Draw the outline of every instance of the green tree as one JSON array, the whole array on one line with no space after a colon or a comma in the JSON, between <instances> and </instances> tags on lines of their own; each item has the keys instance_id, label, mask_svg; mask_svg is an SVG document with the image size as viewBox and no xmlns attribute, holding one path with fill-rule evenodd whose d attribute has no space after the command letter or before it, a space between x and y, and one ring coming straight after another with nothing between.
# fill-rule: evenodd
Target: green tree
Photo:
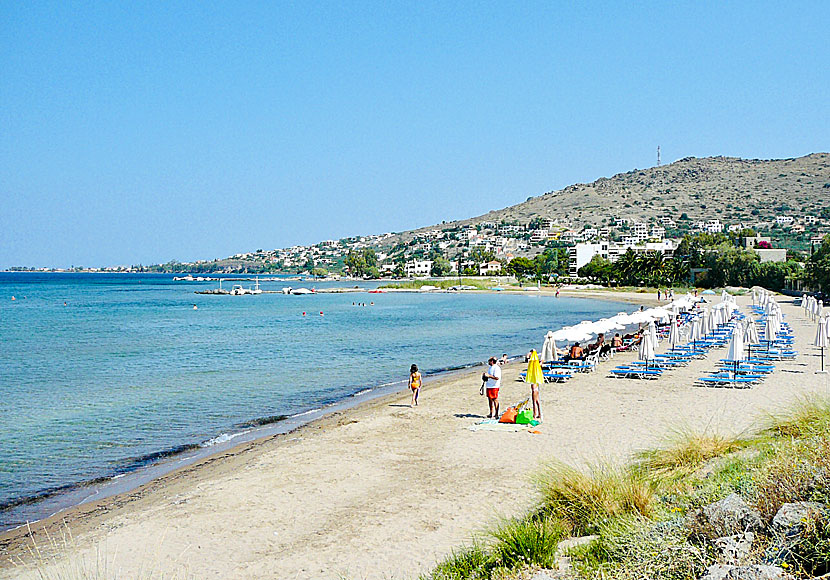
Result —
<instances>
[{"instance_id":1,"label":"green tree","mask_svg":"<svg viewBox=\"0 0 830 580\"><path fill-rule=\"evenodd\" d=\"M431 271L431 276L441 277L446 276L450 273L452 268L450 263L447 259L442 256L437 256L433 259L433 263Z\"/></svg>"},{"instance_id":2,"label":"green tree","mask_svg":"<svg viewBox=\"0 0 830 580\"><path fill-rule=\"evenodd\" d=\"M377 257L373 249L369 248L359 250L352 250L345 259L344 263L350 275L356 277L379 277L379 273Z\"/></svg>"},{"instance_id":3,"label":"green tree","mask_svg":"<svg viewBox=\"0 0 830 580\"><path fill-rule=\"evenodd\" d=\"M613 264L608 260L596 254L590 261L578 270L578 276L590 279L596 282L600 282L607 285L610 284L614 276L615 269Z\"/></svg>"},{"instance_id":4,"label":"green tree","mask_svg":"<svg viewBox=\"0 0 830 580\"><path fill-rule=\"evenodd\" d=\"M504 268L507 272L514 275L519 279L534 277L536 273L535 265L534 262L527 258L523 257L517 257L510 261L509 264Z\"/></svg>"},{"instance_id":5,"label":"green tree","mask_svg":"<svg viewBox=\"0 0 830 580\"><path fill-rule=\"evenodd\" d=\"M806 273L808 282L824 292L830 292L830 235L826 235L818 248L808 260L806 266Z\"/></svg>"}]
</instances>

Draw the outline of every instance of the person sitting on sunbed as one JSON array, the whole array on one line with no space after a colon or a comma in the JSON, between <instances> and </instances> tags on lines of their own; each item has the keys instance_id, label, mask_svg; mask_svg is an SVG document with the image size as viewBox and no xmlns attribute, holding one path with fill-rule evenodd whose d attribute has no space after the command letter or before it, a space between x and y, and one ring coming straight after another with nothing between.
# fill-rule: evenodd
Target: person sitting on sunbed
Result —
<instances>
[{"instance_id":1,"label":"person sitting on sunbed","mask_svg":"<svg viewBox=\"0 0 830 580\"><path fill-rule=\"evenodd\" d=\"M570 349L568 354L564 358L565 362L572 360L583 360L585 355L584 350L581 346L579 342L575 342Z\"/></svg>"},{"instance_id":2,"label":"person sitting on sunbed","mask_svg":"<svg viewBox=\"0 0 830 580\"><path fill-rule=\"evenodd\" d=\"M615 334L611 341L611 347L614 348L621 348L623 345L623 341L619 334L620 333L615 333Z\"/></svg>"}]
</instances>

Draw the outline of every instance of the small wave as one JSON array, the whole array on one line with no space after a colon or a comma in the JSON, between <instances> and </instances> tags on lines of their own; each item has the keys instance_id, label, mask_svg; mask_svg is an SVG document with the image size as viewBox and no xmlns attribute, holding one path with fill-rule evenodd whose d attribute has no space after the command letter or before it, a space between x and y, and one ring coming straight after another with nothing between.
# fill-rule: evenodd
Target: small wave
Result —
<instances>
[{"instance_id":1,"label":"small wave","mask_svg":"<svg viewBox=\"0 0 830 580\"><path fill-rule=\"evenodd\" d=\"M357 397L364 394L371 392L372 390L371 388L367 388L356 392L351 396L353 397Z\"/></svg>"},{"instance_id":2,"label":"small wave","mask_svg":"<svg viewBox=\"0 0 830 580\"><path fill-rule=\"evenodd\" d=\"M236 427L241 428L259 427L280 422L289 418L289 415L273 415L254 419L237 424Z\"/></svg>"},{"instance_id":3,"label":"small wave","mask_svg":"<svg viewBox=\"0 0 830 580\"><path fill-rule=\"evenodd\" d=\"M218 444L225 443L234 439L250 431L245 431L241 432L232 434L224 433L216 437L209 439L198 446L202 448L211 447Z\"/></svg>"},{"instance_id":4,"label":"small wave","mask_svg":"<svg viewBox=\"0 0 830 580\"><path fill-rule=\"evenodd\" d=\"M319 409L311 409L309 410L291 415L290 418L295 418L311 414L319 411Z\"/></svg>"}]
</instances>

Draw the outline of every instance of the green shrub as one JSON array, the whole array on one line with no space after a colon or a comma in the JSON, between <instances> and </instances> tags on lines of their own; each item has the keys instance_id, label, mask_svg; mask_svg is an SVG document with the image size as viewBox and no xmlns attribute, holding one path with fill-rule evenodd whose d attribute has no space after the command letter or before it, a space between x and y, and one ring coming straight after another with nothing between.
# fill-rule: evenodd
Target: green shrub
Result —
<instances>
[{"instance_id":1,"label":"green shrub","mask_svg":"<svg viewBox=\"0 0 830 580\"><path fill-rule=\"evenodd\" d=\"M513 569L531 565L550 567L555 564L558 544L567 535L566 530L562 523L549 516L541 515L518 520L512 519L504 522L490 533L496 541L492 549L493 560L497 566Z\"/></svg>"},{"instance_id":2,"label":"green shrub","mask_svg":"<svg viewBox=\"0 0 830 580\"><path fill-rule=\"evenodd\" d=\"M477 545L452 552L449 556L436 566L429 576L421 576L421 580L485 580L489 578L489 572L492 567L492 561L484 549Z\"/></svg>"},{"instance_id":3,"label":"green shrub","mask_svg":"<svg viewBox=\"0 0 830 580\"><path fill-rule=\"evenodd\" d=\"M830 496L830 439L826 436L818 436L807 439L781 442L776 446L774 454L758 471L754 478L754 486L755 504L765 519L770 520L784 503L813 500L826 502Z\"/></svg>"},{"instance_id":4,"label":"green shrub","mask_svg":"<svg viewBox=\"0 0 830 580\"><path fill-rule=\"evenodd\" d=\"M690 543L679 520L657 523L638 516L631 516L612 520L599 529L599 539L582 551L577 550L573 555L575 565L583 577L598 577L610 579L631 580L644 578L674 580L690 580L699 578L710 561L710 556L705 548Z\"/></svg>"},{"instance_id":5,"label":"green shrub","mask_svg":"<svg viewBox=\"0 0 830 580\"><path fill-rule=\"evenodd\" d=\"M818 576L830 572L830 517L825 513L811 513L806 519L801 537L792 548L787 561L803 573L810 576Z\"/></svg>"}]
</instances>

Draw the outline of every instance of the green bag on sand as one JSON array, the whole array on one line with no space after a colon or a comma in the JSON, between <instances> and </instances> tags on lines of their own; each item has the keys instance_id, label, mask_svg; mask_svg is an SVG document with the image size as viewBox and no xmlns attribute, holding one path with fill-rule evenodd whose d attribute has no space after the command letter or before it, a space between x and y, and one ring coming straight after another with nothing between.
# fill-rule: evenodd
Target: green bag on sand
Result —
<instances>
[{"instance_id":1,"label":"green bag on sand","mask_svg":"<svg viewBox=\"0 0 830 580\"><path fill-rule=\"evenodd\" d=\"M533 419L533 415L532 410L526 409L521 411L517 414L516 421L517 424L530 424Z\"/></svg>"}]
</instances>

